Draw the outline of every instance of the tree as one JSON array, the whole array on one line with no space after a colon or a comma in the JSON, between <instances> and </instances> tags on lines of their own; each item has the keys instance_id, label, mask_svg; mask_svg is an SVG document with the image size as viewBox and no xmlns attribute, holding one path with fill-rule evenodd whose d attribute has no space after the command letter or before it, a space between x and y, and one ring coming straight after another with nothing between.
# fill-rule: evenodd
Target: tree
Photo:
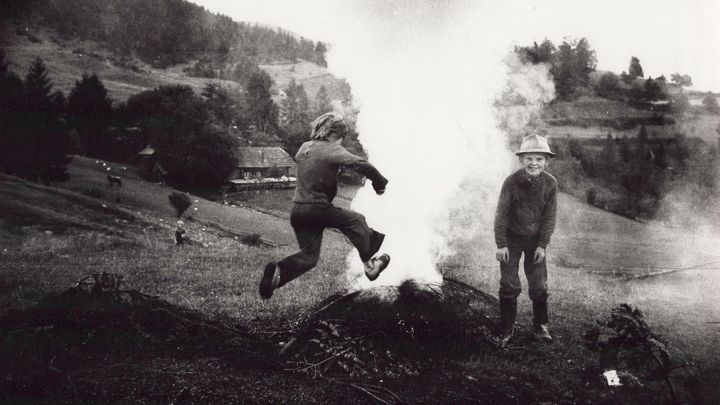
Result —
<instances>
[{"instance_id":1,"label":"tree","mask_svg":"<svg viewBox=\"0 0 720 405\"><path fill-rule=\"evenodd\" d=\"M62 120L62 116L64 108L64 96L59 92L52 92L53 85L48 76L47 69L42 59L38 57L32 62L23 84L23 91L21 103L23 112L20 116L20 130L18 134L22 138L20 144L27 172L39 175L46 180L51 177L59 180L65 177L66 156L69 142L68 133Z\"/></svg>"},{"instance_id":2,"label":"tree","mask_svg":"<svg viewBox=\"0 0 720 405\"><path fill-rule=\"evenodd\" d=\"M211 116L202 98L194 93L190 86L164 86L132 96L127 102L125 114L133 119L134 123L140 127L155 149L158 162L169 172L170 179L178 184L185 186L215 188L220 187L234 166L235 162L234 151L236 147L236 140L225 131L212 125Z\"/></svg>"},{"instance_id":3,"label":"tree","mask_svg":"<svg viewBox=\"0 0 720 405\"><path fill-rule=\"evenodd\" d=\"M692 78L688 75L682 75L678 73L675 73L671 75L671 82L676 85L685 87L688 86L692 86Z\"/></svg>"},{"instance_id":4,"label":"tree","mask_svg":"<svg viewBox=\"0 0 720 405\"><path fill-rule=\"evenodd\" d=\"M658 81L654 80L650 77L648 77L644 84L645 99L649 101L660 100L665 99L666 95L663 90L663 89Z\"/></svg>"},{"instance_id":5,"label":"tree","mask_svg":"<svg viewBox=\"0 0 720 405\"><path fill-rule=\"evenodd\" d=\"M22 125L25 121L23 118L26 113L23 105L24 101L24 88L22 80L16 75L8 70L5 60L5 55L0 49L0 169L7 171L11 171L22 163L24 158L24 144L26 140L22 133L23 128Z\"/></svg>"},{"instance_id":6,"label":"tree","mask_svg":"<svg viewBox=\"0 0 720 405\"><path fill-rule=\"evenodd\" d=\"M598 83L597 88L597 92L601 97L608 98L613 98L619 96L621 92L620 84L620 80L617 75L611 72L605 72L601 77Z\"/></svg>"},{"instance_id":7,"label":"tree","mask_svg":"<svg viewBox=\"0 0 720 405\"><path fill-rule=\"evenodd\" d=\"M246 86L247 96L246 100L247 110L247 114L249 121L257 126L260 131L268 133L277 129L278 113L278 107L272 100L270 91L273 82L269 74L262 70L258 70L251 75Z\"/></svg>"},{"instance_id":8,"label":"tree","mask_svg":"<svg viewBox=\"0 0 720 405\"><path fill-rule=\"evenodd\" d=\"M224 128L229 128L234 126L244 128L247 124L247 118L244 114L243 107L244 97L239 91L224 87L214 83L208 83L202 91L202 95L209 112L212 123Z\"/></svg>"},{"instance_id":9,"label":"tree","mask_svg":"<svg viewBox=\"0 0 720 405\"><path fill-rule=\"evenodd\" d=\"M318 41L315 47L314 53L315 55L314 62L319 65L325 67L327 67L327 62L325 58L325 55L327 51L326 45L319 41Z\"/></svg>"},{"instance_id":10,"label":"tree","mask_svg":"<svg viewBox=\"0 0 720 405\"><path fill-rule=\"evenodd\" d=\"M637 57L633 56L631 59L628 70L628 75L630 80L634 80L636 78L640 77L640 78L644 77L643 70Z\"/></svg>"},{"instance_id":11,"label":"tree","mask_svg":"<svg viewBox=\"0 0 720 405\"><path fill-rule=\"evenodd\" d=\"M719 104L716 96L712 92L708 92L705 96L702 101L703 106L707 111L715 114L720 113L720 104Z\"/></svg>"},{"instance_id":12,"label":"tree","mask_svg":"<svg viewBox=\"0 0 720 405\"><path fill-rule=\"evenodd\" d=\"M104 158L108 157L105 153L108 147L107 131L113 115L113 106L106 89L96 74L91 75L83 74L82 79L76 82L74 87L71 91L68 100L68 122L77 132L88 156Z\"/></svg>"},{"instance_id":13,"label":"tree","mask_svg":"<svg viewBox=\"0 0 720 405\"><path fill-rule=\"evenodd\" d=\"M289 153L294 154L302 143L307 139L308 131L310 124L310 118L309 103L308 98L303 86L297 83L292 78L285 91L285 97L282 101L281 106L281 128L285 147Z\"/></svg>"},{"instance_id":14,"label":"tree","mask_svg":"<svg viewBox=\"0 0 720 405\"><path fill-rule=\"evenodd\" d=\"M589 74L595 70L597 64L596 53L590 46L588 41L586 38L582 38L574 45L574 56L573 60L574 64L574 71L579 84L586 85L589 81Z\"/></svg>"},{"instance_id":15,"label":"tree","mask_svg":"<svg viewBox=\"0 0 720 405\"><path fill-rule=\"evenodd\" d=\"M516 47L515 51L520 56L520 60L524 63L536 64L545 63L552 64L554 55L556 49L553 43L546 38L539 46L535 41L531 47Z\"/></svg>"},{"instance_id":16,"label":"tree","mask_svg":"<svg viewBox=\"0 0 720 405\"><path fill-rule=\"evenodd\" d=\"M573 69L575 65L573 48L571 44L566 41L564 41L558 48L555 58L556 62L552 69L557 97L565 100L570 99L573 93L575 85L576 77Z\"/></svg>"},{"instance_id":17,"label":"tree","mask_svg":"<svg viewBox=\"0 0 720 405\"><path fill-rule=\"evenodd\" d=\"M297 84L294 78L289 81L288 87L285 90L285 96L281 103L280 111L281 123L285 126L299 123L304 124L309 123L309 101L303 86L301 84Z\"/></svg>"},{"instance_id":18,"label":"tree","mask_svg":"<svg viewBox=\"0 0 720 405\"><path fill-rule=\"evenodd\" d=\"M314 107L313 116L317 117L324 113L332 111L333 109L329 95L325 86L321 85L317 92L315 96L315 103Z\"/></svg>"}]
</instances>

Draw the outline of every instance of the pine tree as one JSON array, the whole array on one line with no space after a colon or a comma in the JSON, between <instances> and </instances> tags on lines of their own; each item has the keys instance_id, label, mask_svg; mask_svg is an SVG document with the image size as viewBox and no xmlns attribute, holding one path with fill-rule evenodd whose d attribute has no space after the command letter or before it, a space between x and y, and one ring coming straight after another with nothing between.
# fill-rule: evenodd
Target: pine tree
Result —
<instances>
[{"instance_id":1,"label":"pine tree","mask_svg":"<svg viewBox=\"0 0 720 405\"><path fill-rule=\"evenodd\" d=\"M272 100L270 91L272 84L272 78L264 71L258 70L252 74L247 84L247 108L249 120L257 126L259 130L266 133L277 129L278 113L278 107Z\"/></svg>"},{"instance_id":2,"label":"pine tree","mask_svg":"<svg viewBox=\"0 0 720 405\"><path fill-rule=\"evenodd\" d=\"M27 74L24 81L25 85L26 95L30 102L28 107L44 108L50 105L50 95L52 88L52 84L49 78L46 66L40 57L36 57L32 63Z\"/></svg>"},{"instance_id":3,"label":"pine tree","mask_svg":"<svg viewBox=\"0 0 720 405\"><path fill-rule=\"evenodd\" d=\"M106 132L111 120L113 111L112 102L108 97L106 89L96 74L89 76L84 74L81 80L76 82L75 87L71 90L68 100L68 120L70 125L76 129L87 154L94 157L108 157L102 152L106 147Z\"/></svg>"},{"instance_id":4,"label":"pine tree","mask_svg":"<svg viewBox=\"0 0 720 405\"><path fill-rule=\"evenodd\" d=\"M69 142L68 134L61 118L64 108L64 96L59 92L52 93L52 83L48 76L47 68L41 58L37 57L32 63L25 78L22 105L24 113L19 116L21 129L18 135L22 137L20 144L21 154L27 166L26 171L40 176L46 180L50 177L58 179L65 177L66 154Z\"/></svg>"},{"instance_id":5,"label":"pine tree","mask_svg":"<svg viewBox=\"0 0 720 405\"><path fill-rule=\"evenodd\" d=\"M317 92L315 96L315 106L313 116L319 116L324 113L329 112L333 110L329 95L325 86L321 85Z\"/></svg>"},{"instance_id":6,"label":"pine tree","mask_svg":"<svg viewBox=\"0 0 720 405\"><path fill-rule=\"evenodd\" d=\"M640 77L640 78L644 77L643 70L639 60L637 57L633 56L631 59L630 64L628 70L628 75L630 80Z\"/></svg>"}]
</instances>

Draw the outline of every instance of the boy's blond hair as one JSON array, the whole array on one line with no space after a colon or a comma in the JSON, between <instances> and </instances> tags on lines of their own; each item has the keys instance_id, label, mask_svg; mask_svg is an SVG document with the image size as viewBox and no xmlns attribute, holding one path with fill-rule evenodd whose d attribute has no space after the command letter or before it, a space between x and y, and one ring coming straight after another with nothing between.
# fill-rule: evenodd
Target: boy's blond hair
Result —
<instances>
[{"instance_id":1,"label":"boy's blond hair","mask_svg":"<svg viewBox=\"0 0 720 405\"><path fill-rule=\"evenodd\" d=\"M342 138L346 136L348 129L347 124L342 117L334 113L330 112L322 115L315 119L311 125L311 133L310 138L313 140L327 140L328 136L334 134Z\"/></svg>"}]
</instances>

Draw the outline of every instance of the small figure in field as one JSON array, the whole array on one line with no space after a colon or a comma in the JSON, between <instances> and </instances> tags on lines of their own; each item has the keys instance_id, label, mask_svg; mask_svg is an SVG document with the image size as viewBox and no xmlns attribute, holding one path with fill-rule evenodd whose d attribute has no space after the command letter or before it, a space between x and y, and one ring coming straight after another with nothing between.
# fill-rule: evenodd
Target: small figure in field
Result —
<instances>
[{"instance_id":1,"label":"small figure in field","mask_svg":"<svg viewBox=\"0 0 720 405\"><path fill-rule=\"evenodd\" d=\"M504 181L498 203L494 223L494 231L497 248L496 257L500 264L501 275L499 292L501 321L501 329L499 339L500 347L506 347L512 335L517 311L517 298L521 292L520 278L518 274L521 255L524 255L523 265L528 284L529 296L533 304L533 335L538 340L551 342L552 338L548 330L546 247L549 243L556 221L557 180L545 171L547 160L555 154L551 152L546 138L538 135L531 135L524 138L519 151L515 153L519 158L522 168L512 174Z\"/></svg>"},{"instance_id":2,"label":"small figure in field","mask_svg":"<svg viewBox=\"0 0 720 405\"><path fill-rule=\"evenodd\" d=\"M175 237L176 245L183 245L185 242L185 234L186 232L184 228L184 224L183 221L177 221L177 227L175 233Z\"/></svg>"},{"instance_id":3,"label":"small figure in field","mask_svg":"<svg viewBox=\"0 0 720 405\"><path fill-rule=\"evenodd\" d=\"M354 170L370 179L374 190L379 196L384 193L388 180L371 164L365 159L352 154L340 145L348 132L348 126L341 117L333 113L327 113L318 117L311 125L311 140L302 144L295 157L298 174L290 221L296 236L300 251L277 262L271 262L266 265L259 287L259 292L262 298L269 299L275 290L315 267L319 259L324 228L334 228L340 230L356 248L364 264L366 277L374 281L389 263L390 257L386 254L375 256L383 242L384 235L369 227L363 215L334 206L332 202L337 193L337 177L341 166Z\"/></svg>"}]
</instances>

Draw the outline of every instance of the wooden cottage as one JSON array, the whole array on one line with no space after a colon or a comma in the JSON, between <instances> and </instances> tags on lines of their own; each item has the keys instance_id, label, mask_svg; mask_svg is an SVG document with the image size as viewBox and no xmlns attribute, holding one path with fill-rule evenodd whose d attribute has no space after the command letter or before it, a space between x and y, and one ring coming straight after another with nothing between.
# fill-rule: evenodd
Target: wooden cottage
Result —
<instances>
[{"instance_id":1,"label":"wooden cottage","mask_svg":"<svg viewBox=\"0 0 720 405\"><path fill-rule=\"evenodd\" d=\"M254 147L241 147L236 150L237 164L229 176L224 187L224 192L230 192L262 189L285 188L291 188L295 186L296 167L293 158L281 148L276 146L258 146Z\"/></svg>"}]
</instances>

